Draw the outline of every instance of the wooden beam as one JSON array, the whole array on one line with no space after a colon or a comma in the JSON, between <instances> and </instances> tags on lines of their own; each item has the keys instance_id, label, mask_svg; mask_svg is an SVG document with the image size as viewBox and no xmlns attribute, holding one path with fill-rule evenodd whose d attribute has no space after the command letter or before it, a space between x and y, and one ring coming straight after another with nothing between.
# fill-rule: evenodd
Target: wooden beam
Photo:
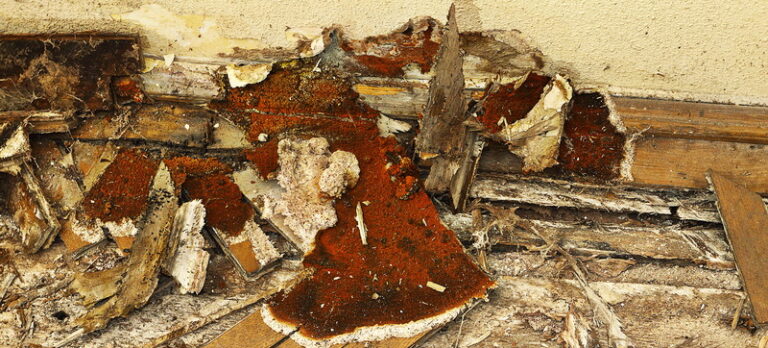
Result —
<instances>
[{"instance_id":1,"label":"wooden beam","mask_svg":"<svg viewBox=\"0 0 768 348\"><path fill-rule=\"evenodd\" d=\"M708 177L718 198L717 205L735 257L737 267L743 279L745 288L753 308L753 313L758 322L764 323L768 321L768 278L765 273L768 268L768 258L765 257L765 253L768 249L768 212L760 196L749 190L742 184L732 181L723 175L713 171L708 171Z\"/></svg>"},{"instance_id":2,"label":"wooden beam","mask_svg":"<svg viewBox=\"0 0 768 348\"><path fill-rule=\"evenodd\" d=\"M707 170L712 169L729 178L744 182L750 190L768 194L768 145L739 143L720 141L711 141L696 139L680 139L653 137L639 139L635 147L635 153L632 169L633 182L640 184L694 188L708 188L705 176Z\"/></svg>"},{"instance_id":3,"label":"wooden beam","mask_svg":"<svg viewBox=\"0 0 768 348\"><path fill-rule=\"evenodd\" d=\"M768 144L768 107L746 106L638 98L615 97L611 99L615 107L614 111L620 118L630 132L644 131L648 134L652 134L670 137L764 144Z\"/></svg>"}]
</instances>

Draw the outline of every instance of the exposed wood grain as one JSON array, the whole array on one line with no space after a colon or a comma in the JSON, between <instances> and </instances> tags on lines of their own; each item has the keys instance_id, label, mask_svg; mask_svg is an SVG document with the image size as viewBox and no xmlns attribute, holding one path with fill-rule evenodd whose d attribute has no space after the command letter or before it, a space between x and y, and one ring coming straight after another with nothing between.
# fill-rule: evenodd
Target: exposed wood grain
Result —
<instances>
[{"instance_id":1,"label":"exposed wood grain","mask_svg":"<svg viewBox=\"0 0 768 348\"><path fill-rule=\"evenodd\" d=\"M743 278L746 291L750 299L754 315L758 322L768 322L768 278L765 273L768 268L768 258L765 257L765 253L768 249L768 212L760 196L743 186L714 171L710 171L708 175L717 196L717 205L722 218L733 251L737 266Z\"/></svg>"},{"instance_id":2,"label":"exposed wood grain","mask_svg":"<svg viewBox=\"0 0 768 348\"><path fill-rule=\"evenodd\" d=\"M230 348L241 347L247 342L248 346L254 348L267 348L272 347L285 338L286 336L273 330L263 321L260 311L256 312L248 316L231 328L205 346L207 348Z\"/></svg>"},{"instance_id":3,"label":"exposed wood grain","mask_svg":"<svg viewBox=\"0 0 768 348\"><path fill-rule=\"evenodd\" d=\"M190 147L203 147L207 145L210 139L213 115L205 109L182 104L158 104L141 106L137 111L105 117L97 117L85 120L81 126L72 133L74 138L80 140L131 140L170 145Z\"/></svg>"},{"instance_id":4,"label":"exposed wood grain","mask_svg":"<svg viewBox=\"0 0 768 348\"><path fill-rule=\"evenodd\" d=\"M430 83L429 93L420 132L415 141L416 150L425 158L423 154L438 155L449 157L457 156L464 148L466 128L462 123L467 117L467 101L463 98L464 80L462 69L462 59L460 49L460 41L454 6L449 11L447 28L442 38L442 42L434 69L435 75ZM449 181L452 174L445 179Z\"/></svg>"},{"instance_id":5,"label":"exposed wood grain","mask_svg":"<svg viewBox=\"0 0 768 348\"><path fill-rule=\"evenodd\" d=\"M545 229L552 232L563 248L580 255L627 258L638 258L660 260L676 260L698 264L714 269L734 269L733 257L727 245L722 229L703 226L661 225L648 224L643 226L633 226L617 224L606 224L560 221L529 220L531 224L540 229ZM516 228L514 231L494 232L490 234L491 243L497 247L504 246L535 248L545 246L544 241L532 234ZM449 228L455 231L461 240L473 241L475 231L470 213L453 214L444 210L440 213L442 221ZM486 217L486 222L490 222L495 217Z\"/></svg>"},{"instance_id":6,"label":"exposed wood grain","mask_svg":"<svg viewBox=\"0 0 768 348\"><path fill-rule=\"evenodd\" d=\"M29 133L40 134L66 132L73 128L77 125L78 121L73 115L71 111L62 112L44 111L20 111L0 111L0 122L13 122L25 120L28 124L27 129Z\"/></svg>"},{"instance_id":7,"label":"exposed wood grain","mask_svg":"<svg viewBox=\"0 0 768 348\"><path fill-rule=\"evenodd\" d=\"M739 143L690 139L679 139L651 137L638 140L636 145L632 171L634 182L640 184L696 188L707 188L705 174L708 169L712 169L728 177L745 183L749 189L757 192L768 193L768 145Z\"/></svg>"},{"instance_id":8,"label":"exposed wood grain","mask_svg":"<svg viewBox=\"0 0 768 348\"><path fill-rule=\"evenodd\" d=\"M629 131L644 131L648 134L653 134L671 137L729 141L751 143L768 144L768 108L764 107L731 105L622 97L611 98L615 106L615 111Z\"/></svg>"},{"instance_id":9,"label":"exposed wood grain","mask_svg":"<svg viewBox=\"0 0 768 348\"><path fill-rule=\"evenodd\" d=\"M624 325L624 331L638 347L741 347L756 346L759 337L742 328L731 330L730 321L742 295L740 291L680 286L672 286L614 282L590 282L590 286L608 303ZM578 313L584 322L592 324L593 309L574 280L503 276L497 281L498 287L490 302L482 304L467 314L464 320L457 320L439 332L422 346L430 348L438 348L454 346L465 347L472 343L477 343L472 347L564 347L558 337L564 329L563 320L570 310ZM608 347L605 325L587 325L590 344L586 347Z\"/></svg>"}]
</instances>

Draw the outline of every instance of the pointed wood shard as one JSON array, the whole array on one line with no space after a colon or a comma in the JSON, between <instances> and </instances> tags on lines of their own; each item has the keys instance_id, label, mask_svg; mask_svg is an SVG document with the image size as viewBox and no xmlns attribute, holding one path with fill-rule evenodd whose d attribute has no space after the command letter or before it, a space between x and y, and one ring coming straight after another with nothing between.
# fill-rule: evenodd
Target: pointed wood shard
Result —
<instances>
[{"instance_id":1,"label":"pointed wood shard","mask_svg":"<svg viewBox=\"0 0 768 348\"><path fill-rule=\"evenodd\" d=\"M455 13L455 6L452 5L448 14L447 26L434 68L435 74L430 83L428 99L421 124L420 133L416 139L416 149L422 159L433 158L433 165L425 184L426 190L432 192L442 192L448 190L452 178L459 168L466 141L466 127L462 124L467 117L467 102L463 94L464 84L464 77L462 67L463 60L460 49L460 38Z\"/></svg>"},{"instance_id":2,"label":"pointed wood shard","mask_svg":"<svg viewBox=\"0 0 768 348\"><path fill-rule=\"evenodd\" d=\"M768 278L765 273L768 268L768 260L765 256L765 252L768 251L768 212L764 203L759 195L749 190L742 184L734 182L722 175L710 170L707 174L708 179L717 196L717 206L732 248L737 267L742 277L746 291L751 303L755 319L761 323L768 322Z\"/></svg>"},{"instance_id":3,"label":"pointed wood shard","mask_svg":"<svg viewBox=\"0 0 768 348\"><path fill-rule=\"evenodd\" d=\"M464 147L464 135L465 131L462 123L466 118L467 103L463 95L464 79L462 68L462 58L460 50L460 38L455 16L455 9L453 5L449 13L447 25L437 60L434 67L435 75L430 83L429 94L421 127L421 131L416 140L416 147L422 158L429 157L429 154L451 156L459 153Z\"/></svg>"}]
</instances>

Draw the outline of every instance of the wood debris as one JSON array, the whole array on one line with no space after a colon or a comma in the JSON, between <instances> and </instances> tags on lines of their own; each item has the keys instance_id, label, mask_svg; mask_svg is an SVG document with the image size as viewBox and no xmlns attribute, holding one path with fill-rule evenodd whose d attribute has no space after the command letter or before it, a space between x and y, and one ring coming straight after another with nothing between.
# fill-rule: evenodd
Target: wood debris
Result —
<instances>
[{"instance_id":1,"label":"wood debris","mask_svg":"<svg viewBox=\"0 0 768 348\"><path fill-rule=\"evenodd\" d=\"M356 214L355 219L357 223L357 228L358 228L362 244L364 245L368 245L367 238L367 228L364 221L362 208L360 202L358 202L356 208Z\"/></svg>"},{"instance_id":2,"label":"wood debris","mask_svg":"<svg viewBox=\"0 0 768 348\"><path fill-rule=\"evenodd\" d=\"M183 294L190 293L198 293L202 290L206 276L206 272L210 255L204 250L205 240L201 234L205 221L205 209L200 200L194 200L181 205L175 214L172 227L172 234L179 237L176 253L167 258L168 261L164 267L166 271L173 277L179 285L179 293Z\"/></svg>"},{"instance_id":3,"label":"wood debris","mask_svg":"<svg viewBox=\"0 0 768 348\"><path fill-rule=\"evenodd\" d=\"M169 243L178 237L171 228L174 212L177 208L177 200L174 194L174 187L170 172L165 165L161 163L153 179L149 199L150 203L145 214L146 222L137 236L120 282L114 282L114 271L110 271L102 277L103 284L113 282L118 285L114 288L114 293L105 298L106 300L97 304L84 315L76 320L77 325L84 329L85 333L104 328L110 320L119 316L123 316L146 303L154 291L158 281L157 277L164 259L172 252L168 250Z\"/></svg>"},{"instance_id":4,"label":"wood debris","mask_svg":"<svg viewBox=\"0 0 768 348\"><path fill-rule=\"evenodd\" d=\"M762 251L768 246L768 234L765 229L768 224L768 211L760 196L738 183L717 172L709 171L708 178L717 196L717 205L733 252L737 267L744 281L744 286L749 297L754 317L760 323L768 322L768 286L765 282L764 272L768 267L768 263Z\"/></svg>"}]
</instances>

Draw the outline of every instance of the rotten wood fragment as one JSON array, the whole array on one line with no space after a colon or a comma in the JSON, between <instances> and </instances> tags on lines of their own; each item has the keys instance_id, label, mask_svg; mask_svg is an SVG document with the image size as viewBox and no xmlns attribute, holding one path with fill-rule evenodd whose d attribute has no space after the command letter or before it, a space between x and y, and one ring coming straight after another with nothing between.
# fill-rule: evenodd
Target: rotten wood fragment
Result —
<instances>
[{"instance_id":1,"label":"rotten wood fragment","mask_svg":"<svg viewBox=\"0 0 768 348\"><path fill-rule=\"evenodd\" d=\"M25 252L30 253L35 253L44 248L48 248L59 233L60 225L53 209L45 196L37 178L30 167L26 164L22 164L21 170L18 176L14 178L13 188L7 199L11 209L13 220L18 227L21 234L21 243Z\"/></svg>"},{"instance_id":2,"label":"rotten wood fragment","mask_svg":"<svg viewBox=\"0 0 768 348\"><path fill-rule=\"evenodd\" d=\"M204 226L205 209L200 200L194 200L181 205L176 212L173 222L173 234L179 236L178 245L174 254L169 256L163 268L178 282L180 294L193 293L200 293L204 284L210 254L204 250L205 240L201 233Z\"/></svg>"},{"instance_id":3,"label":"rotten wood fragment","mask_svg":"<svg viewBox=\"0 0 768 348\"><path fill-rule=\"evenodd\" d=\"M174 212L178 206L171 174L164 164L160 164L152 183L152 188L149 195L149 205L146 212L146 222L137 236L126 264L126 271L114 294L105 301L98 304L83 316L76 319L76 324L86 332L91 332L105 327L110 320L119 316L123 316L137 308L141 307L147 302L157 286L157 278L170 241L179 237L172 233L170 227Z\"/></svg>"},{"instance_id":4,"label":"rotten wood fragment","mask_svg":"<svg viewBox=\"0 0 768 348\"><path fill-rule=\"evenodd\" d=\"M134 38L85 33L73 35L17 36L0 36L0 61L5 62L0 69L0 111L24 110L55 111L71 110L84 111L108 110L112 108L112 99L110 91L110 84L112 76L123 76L137 73L140 65L139 56L139 46Z\"/></svg>"},{"instance_id":5,"label":"rotten wood fragment","mask_svg":"<svg viewBox=\"0 0 768 348\"><path fill-rule=\"evenodd\" d=\"M242 276L251 279L258 278L279 264L280 253L271 243L259 225L255 211L245 200L243 194L230 176L233 171L230 166L214 158L195 158L182 156L163 160L171 169L178 191L185 199L201 200L206 210L205 221L206 229L234 264Z\"/></svg>"},{"instance_id":6,"label":"rotten wood fragment","mask_svg":"<svg viewBox=\"0 0 768 348\"><path fill-rule=\"evenodd\" d=\"M467 117L467 101L463 98L464 80L458 28L455 16L455 8L452 4L448 17L448 22L435 65L435 74L429 86L429 94L421 124L420 132L416 139L416 150L421 158L425 159L439 157L451 161L464 150L466 127L462 124ZM447 176L443 176L435 181L449 182L454 172L450 172Z\"/></svg>"},{"instance_id":7,"label":"rotten wood fragment","mask_svg":"<svg viewBox=\"0 0 768 348\"><path fill-rule=\"evenodd\" d=\"M485 146L486 142L477 132L469 132L467 135L467 143L465 146L466 150L461 159L460 165L456 173L452 176L449 188L454 210L459 211L464 211L471 186L474 182L475 177L478 168L481 155Z\"/></svg>"},{"instance_id":8,"label":"rotten wood fragment","mask_svg":"<svg viewBox=\"0 0 768 348\"><path fill-rule=\"evenodd\" d=\"M31 158L31 149L25 127L23 123L0 123L0 172L15 174L21 171L21 168L25 162Z\"/></svg>"},{"instance_id":9,"label":"rotten wood fragment","mask_svg":"<svg viewBox=\"0 0 768 348\"><path fill-rule=\"evenodd\" d=\"M556 75L545 89L540 99L528 113L526 117L511 124L502 116L503 126L498 134L501 139L510 146L510 151L523 158L523 172L537 172L558 164L557 159L565 122L566 109L573 95L573 90L568 81L560 75Z\"/></svg>"},{"instance_id":10,"label":"rotten wood fragment","mask_svg":"<svg viewBox=\"0 0 768 348\"><path fill-rule=\"evenodd\" d=\"M217 72L222 66L207 64L197 64L177 61L167 66L157 59L145 58L145 64L149 70L140 74L143 92L153 99L179 102L198 103L204 103L213 100L220 100L224 98L224 90L223 83Z\"/></svg>"},{"instance_id":11,"label":"rotten wood fragment","mask_svg":"<svg viewBox=\"0 0 768 348\"><path fill-rule=\"evenodd\" d=\"M0 122L16 122L23 121L27 123L29 133L39 134L58 133L67 132L75 128L78 123L78 119L76 118L71 110L59 111L25 111L17 110L15 111L0 111Z\"/></svg>"},{"instance_id":12,"label":"rotten wood fragment","mask_svg":"<svg viewBox=\"0 0 768 348\"><path fill-rule=\"evenodd\" d=\"M760 196L746 188L744 184L738 183L717 172L709 170L707 176L717 197L717 204L736 262L737 267L743 279L745 289L749 297L755 319L762 324L768 322L768 280L765 276L765 272L768 268L768 260L765 256L765 251L768 246L768 211Z\"/></svg>"},{"instance_id":13,"label":"rotten wood fragment","mask_svg":"<svg viewBox=\"0 0 768 348\"><path fill-rule=\"evenodd\" d=\"M197 148L205 147L209 143L212 123L213 114L202 108L184 104L168 104L143 105L136 108L138 110L124 109L115 115L104 115L87 119L72 134L73 138L84 141L127 140Z\"/></svg>"}]
</instances>

